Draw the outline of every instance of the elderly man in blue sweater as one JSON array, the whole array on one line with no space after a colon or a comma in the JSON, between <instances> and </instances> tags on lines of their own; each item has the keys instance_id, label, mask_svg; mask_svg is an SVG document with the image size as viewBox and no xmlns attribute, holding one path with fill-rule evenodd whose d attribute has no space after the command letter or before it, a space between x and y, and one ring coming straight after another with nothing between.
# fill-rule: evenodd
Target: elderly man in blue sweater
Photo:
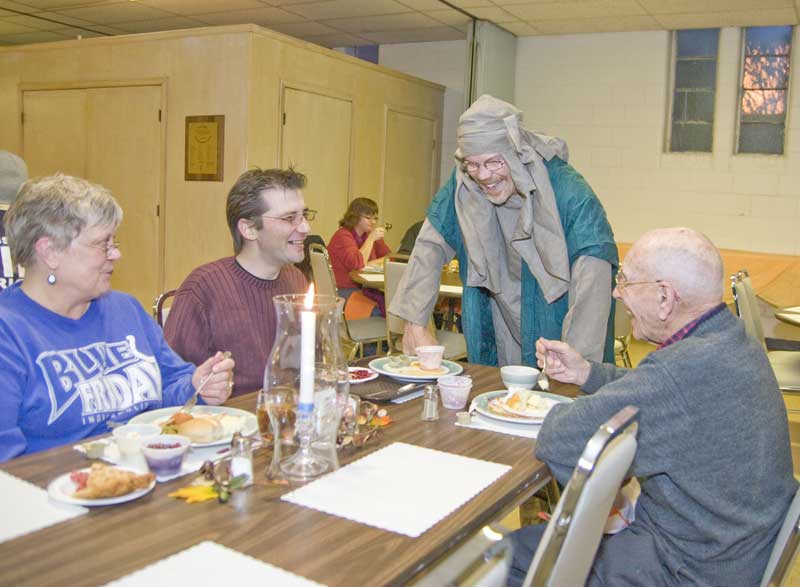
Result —
<instances>
[{"instance_id":1,"label":"elderly man in blue sweater","mask_svg":"<svg viewBox=\"0 0 800 587\"><path fill-rule=\"evenodd\" d=\"M618 273L614 296L631 316L634 336L659 346L633 370L587 361L566 343L542 339L536 342L538 360L547 359L548 374L554 379L579 385L586 394L571 404L556 405L545 420L536 445L536 455L547 463L560 482L567 481L586 443L599 425L627 404L640 408L639 445L631 473L640 479L642 491L635 509L635 521L626 529L602 540L587 586L668 586L741 587L758 586L778 531L795 491L786 412L774 375L761 345L746 334L743 324L722 304L723 268L719 252L708 238L686 227L649 231L633 245ZM544 527L531 526L514 533L515 557L509 585L518 585L523 579Z\"/></svg>"}]
</instances>

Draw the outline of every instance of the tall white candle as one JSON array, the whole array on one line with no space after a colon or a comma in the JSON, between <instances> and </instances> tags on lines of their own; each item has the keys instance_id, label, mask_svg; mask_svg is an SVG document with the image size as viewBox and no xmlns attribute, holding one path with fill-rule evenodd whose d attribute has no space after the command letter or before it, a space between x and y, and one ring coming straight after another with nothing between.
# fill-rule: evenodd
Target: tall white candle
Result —
<instances>
[{"instance_id":1,"label":"tall white candle","mask_svg":"<svg viewBox=\"0 0 800 587\"><path fill-rule=\"evenodd\" d=\"M315 352L315 339L316 317L313 309L314 287L312 282L305 298L305 310L301 311L301 354L299 406L313 406L314 396Z\"/></svg>"}]
</instances>

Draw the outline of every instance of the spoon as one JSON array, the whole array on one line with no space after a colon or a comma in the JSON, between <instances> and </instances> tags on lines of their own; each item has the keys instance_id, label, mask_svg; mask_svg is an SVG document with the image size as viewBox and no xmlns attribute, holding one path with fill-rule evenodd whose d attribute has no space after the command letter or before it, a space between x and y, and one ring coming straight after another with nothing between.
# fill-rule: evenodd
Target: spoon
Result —
<instances>
[{"instance_id":1,"label":"spoon","mask_svg":"<svg viewBox=\"0 0 800 587\"><path fill-rule=\"evenodd\" d=\"M547 392L549 391L549 382L548 378L546 374L547 364L546 360L547 358L547 352L545 351L543 358L543 362L541 371L537 376L536 383L540 390Z\"/></svg>"},{"instance_id":2,"label":"spoon","mask_svg":"<svg viewBox=\"0 0 800 587\"><path fill-rule=\"evenodd\" d=\"M197 399L201 390L214 374L213 370L202 379L194 392L180 409L179 412L184 413L189 413L194 407L196 405ZM231 357L231 353L228 351L223 352L223 360Z\"/></svg>"}]
</instances>

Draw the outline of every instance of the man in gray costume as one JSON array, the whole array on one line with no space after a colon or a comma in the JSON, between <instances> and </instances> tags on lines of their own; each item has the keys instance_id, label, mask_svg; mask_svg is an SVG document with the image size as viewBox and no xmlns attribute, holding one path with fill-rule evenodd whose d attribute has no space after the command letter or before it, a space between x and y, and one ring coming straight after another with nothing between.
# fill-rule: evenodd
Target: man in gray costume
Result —
<instances>
[{"instance_id":1,"label":"man in gray costume","mask_svg":"<svg viewBox=\"0 0 800 587\"><path fill-rule=\"evenodd\" d=\"M547 356L548 372L554 380L578 384L586 394L571 403L555 405L545 420L536 442L536 453L562 484L568 480L587 442L600 425L628 404L639 408L638 448L630 472L642 484L632 524L621 532L603 538L586 584L590 587L757 587L797 485L794 481L786 411L774 374L762 346L746 333L743 323L723 304L723 265L718 251L708 238L686 227L651 231L634 243L618 273L614 295L630 314L634 337L660 346L632 370L586 360L566 343L549 340L537 341L537 357ZM545 526L527 526L513 534L514 560L508 585L521 585Z\"/></svg>"},{"instance_id":2,"label":"man in gray costume","mask_svg":"<svg viewBox=\"0 0 800 587\"><path fill-rule=\"evenodd\" d=\"M4 289L12 284L20 278L17 270L12 263L9 248L6 240L3 219L8 206L14 201L20 187L28 177L27 166L21 158L11 152L0 150L0 289Z\"/></svg>"},{"instance_id":3,"label":"man in gray costume","mask_svg":"<svg viewBox=\"0 0 800 587\"><path fill-rule=\"evenodd\" d=\"M484 95L460 116L455 171L433 199L407 269L388 312L407 320L402 344L406 353L413 354L416 346L436 343L426 326L437 298L441 267L455 256L459 259L460 277L465 287L462 302L462 320L470 362L492 365L519 364L536 365L534 343L540 336L566 340L591 359L613 361L613 317L611 313L612 280L618 259L612 232L600 202L582 176L569 165L567 147L562 140L533 133L523 127L521 112L506 102Z\"/></svg>"}]
</instances>

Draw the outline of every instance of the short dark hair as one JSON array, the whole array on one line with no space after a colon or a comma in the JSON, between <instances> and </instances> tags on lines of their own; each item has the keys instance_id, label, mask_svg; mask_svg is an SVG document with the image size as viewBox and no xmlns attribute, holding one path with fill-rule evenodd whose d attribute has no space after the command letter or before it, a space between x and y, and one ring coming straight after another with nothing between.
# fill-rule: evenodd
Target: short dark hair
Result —
<instances>
[{"instance_id":1,"label":"short dark hair","mask_svg":"<svg viewBox=\"0 0 800 587\"><path fill-rule=\"evenodd\" d=\"M243 218L253 221L256 229L261 230L263 226L261 215L268 211L264 199L260 196L264 190L279 189L300 190L306 186L306 176L290 167L286 169L269 169L263 170L257 167L247 171L240 176L232 187L227 197L226 210L227 221L233 241L235 254L239 253L243 246L243 239L238 229L238 221Z\"/></svg>"},{"instance_id":2,"label":"short dark hair","mask_svg":"<svg viewBox=\"0 0 800 587\"><path fill-rule=\"evenodd\" d=\"M340 227L344 227L348 229L353 229L359 221L361 216L371 216L378 213L378 205L374 200L364 197L360 197L351 201L343 217L339 222Z\"/></svg>"}]
</instances>

